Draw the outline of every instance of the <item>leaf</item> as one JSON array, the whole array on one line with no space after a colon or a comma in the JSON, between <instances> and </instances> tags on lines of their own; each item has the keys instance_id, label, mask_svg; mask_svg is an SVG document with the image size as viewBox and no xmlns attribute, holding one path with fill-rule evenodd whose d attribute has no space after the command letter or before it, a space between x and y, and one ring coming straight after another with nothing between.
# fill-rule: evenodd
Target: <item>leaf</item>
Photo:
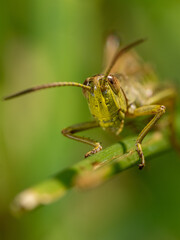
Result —
<instances>
[{"instance_id":1,"label":"leaf","mask_svg":"<svg viewBox=\"0 0 180 240\"><path fill-rule=\"evenodd\" d=\"M135 144L136 136L128 138L109 147L96 154L91 156L60 172L48 179L22 192L16 196L11 206L11 209L14 214L18 215L24 212L33 210L39 206L49 204L55 201L65 195L67 191L74 187L78 188L85 189L96 186L104 182L120 172L139 164L139 157L135 149ZM155 159L157 155L164 153L171 148L168 137L166 135L159 132L149 133L143 142L143 149L146 160Z\"/></svg>"}]
</instances>

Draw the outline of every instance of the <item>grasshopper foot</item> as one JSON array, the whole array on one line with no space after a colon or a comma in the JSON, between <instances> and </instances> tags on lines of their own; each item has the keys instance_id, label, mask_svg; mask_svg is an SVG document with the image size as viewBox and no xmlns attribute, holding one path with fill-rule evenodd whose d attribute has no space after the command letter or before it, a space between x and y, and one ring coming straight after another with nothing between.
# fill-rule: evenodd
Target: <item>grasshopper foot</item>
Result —
<instances>
[{"instance_id":1,"label":"grasshopper foot","mask_svg":"<svg viewBox=\"0 0 180 240\"><path fill-rule=\"evenodd\" d=\"M97 142L97 146L93 149L85 154L85 158L86 158L102 150L102 146L98 143Z\"/></svg>"},{"instance_id":2,"label":"grasshopper foot","mask_svg":"<svg viewBox=\"0 0 180 240\"><path fill-rule=\"evenodd\" d=\"M142 147L140 143L136 143L136 150L138 154L141 161L141 163L139 165L139 169L142 170L144 168L145 164L145 160L144 155L142 149Z\"/></svg>"},{"instance_id":3,"label":"grasshopper foot","mask_svg":"<svg viewBox=\"0 0 180 240\"><path fill-rule=\"evenodd\" d=\"M138 165L140 171L141 170L143 169L145 165L141 163L141 164Z\"/></svg>"}]
</instances>

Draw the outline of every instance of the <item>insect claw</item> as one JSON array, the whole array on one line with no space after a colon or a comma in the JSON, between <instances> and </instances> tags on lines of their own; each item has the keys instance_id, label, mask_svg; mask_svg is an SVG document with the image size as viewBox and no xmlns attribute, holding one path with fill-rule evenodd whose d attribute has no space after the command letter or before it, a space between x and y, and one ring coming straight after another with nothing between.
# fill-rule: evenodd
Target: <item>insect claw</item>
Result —
<instances>
[{"instance_id":1,"label":"insect claw","mask_svg":"<svg viewBox=\"0 0 180 240\"><path fill-rule=\"evenodd\" d=\"M140 164L139 165L139 170L142 170L143 169L145 165L142 163Z\"/></svg>"},{"instance_id":2,"label":"insect claw","mask_svg":"<svg viewBox=\"0 0 180 240\"><path fill-rule=\"evenodd\" d=\"M96 147L90 151L85 154L85 158L86 158L102 150L102 146L99 144L98 143L97 147Z\"/></svg>"},{"instance_id":3,"label":"insect claw","mask_svg":"<svg viewBox=\"0 0 180 240\"><path fill-rule=\"evenodd\" d=\"M91 155L91 151L85 154L85 158L89 157Z\"/></svg>"}]
</instances>

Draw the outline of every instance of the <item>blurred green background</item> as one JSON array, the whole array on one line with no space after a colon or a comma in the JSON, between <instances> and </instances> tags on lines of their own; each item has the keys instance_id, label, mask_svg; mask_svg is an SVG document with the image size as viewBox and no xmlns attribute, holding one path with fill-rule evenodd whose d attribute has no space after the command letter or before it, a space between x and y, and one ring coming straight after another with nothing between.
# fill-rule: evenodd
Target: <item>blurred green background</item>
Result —
<instances>
[{"instance_id":1,"label":"blurred green background","mask_svg":"<svg viewBox=\"0 0 180 240\"><path fill-rule=\"evenodd\" d=\"M124 172L102 186L86 192L71 191L65 197L53 204L39 209L18 219L14 218L9 212L9 204L17 193L68 166L80 160L89 147L66 138L61 135L60 130L70 125L91 119L87 104L80 89L68 87L49 90L29 95L6 102L0 102L1 115L0 120L0 239L6 239L81 240L96 239L101 240L118 239L129 240L134 239L173 240L180 239L180 162L177 155L173 150L167 154L159 157L154 161L148 162L146 167L142 172L135 168ZM167 0L147 1L141 0L123 1L113 0L109 1L97 0L86 1L80 0L16 0L1 1L0 18L0 97L31 86L56 81L72 81L83 82L85 78L101 72L103 49L103 43L108 32L116 30L125 44L146 36L149 40L137 49L145 60L151 63L163 80L169 80L179 86L180 40L180 2L176 0ZM100 130L93 130L83 134L100 140L105 147L117 140Z\"/></svg>"}]
</instances>

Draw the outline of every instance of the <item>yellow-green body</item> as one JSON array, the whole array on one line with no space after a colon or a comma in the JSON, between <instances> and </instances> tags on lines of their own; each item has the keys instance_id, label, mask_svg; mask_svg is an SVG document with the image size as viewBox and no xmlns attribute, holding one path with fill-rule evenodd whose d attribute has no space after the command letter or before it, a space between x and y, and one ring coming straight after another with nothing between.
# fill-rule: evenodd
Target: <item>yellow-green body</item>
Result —
<instances>
[{"instance_id":1,"label":"yellow-green body","mask_svg":"<svg viewBox=\"0 0 180 240\"><path fill-rule=\"evenodd\" d=\"M156 76L150 67L150 66L144 64L135 52L127 52L122 58L120 63L117 63L111 71L112 73L107 76L107 79L105 79L103 74L93 76L85 80L84 85L91 86L91 91L83 90L83 92L88 101L89 108L92 115L102 128L109 131L119 135L119 129L122 123L122 120L124 120L127 112L133 110L138 107L146 105L147 100L152 97L158 87L158 84Z\"/></svg>"},{"instance_id":2,"label":"yellow-green body","mask_svg":"<svg viewBox=\"0 0 180 240\"><path fill-rule=\"evenodd\" d=\"M91 91L86 92L85 96L87 97L88 102L90 111L93 117L98 121L100 126L105 130L109 130L116 133L118 130L122 120L123 119L125 118L125 112L127 111L127 107L126 98L122 91L120 91L116 94L115 94L110 86L107 82L103 87L104 90L102 90L101 85L101 80L103 77L103 75L97 75L92 78L88 78L84 84L88 85L93 84Z\"/></svg>"}]
</instances>

